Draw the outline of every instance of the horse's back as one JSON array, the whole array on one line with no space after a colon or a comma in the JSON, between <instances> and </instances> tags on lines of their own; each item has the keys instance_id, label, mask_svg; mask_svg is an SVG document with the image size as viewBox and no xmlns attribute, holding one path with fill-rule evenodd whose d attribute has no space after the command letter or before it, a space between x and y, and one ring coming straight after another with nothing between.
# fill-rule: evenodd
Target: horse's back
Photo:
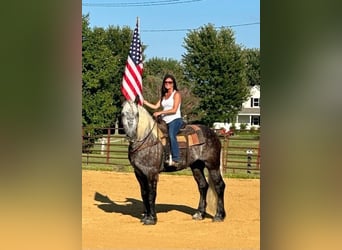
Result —
<instances>
[{"instance_id":1,"label":"horse's back","mask_svg":"<svg viewBox=\"0 0 342 250\"><path fill-rule=\"evenodd\" d=\"M204 125L198 124L188 124L181 133L188 133L188 145L189 143L188 151L189 163L195 162L199 160L205 162L208 168L215 168L219 167L220 163L221 146L221 142L217 135L213 130L208 127ZM190 143L195 141L199 143ZM186 151L183 152L186 154Z\"/></svg>"},{"instance_id":2,"label":"horse's back","mask_svg":"<svg viewBox=\"0 0 342 250\"><path fill-rule=\"evenodd\" d=\"M199 140L204 142L205 143L216 143L220 145L221 145L220 141L217 135L213 130L206 126L201 124L187 124L181 133L187 134L191 134L195 133L200 137Z\"/></svg>"}]
</instances>

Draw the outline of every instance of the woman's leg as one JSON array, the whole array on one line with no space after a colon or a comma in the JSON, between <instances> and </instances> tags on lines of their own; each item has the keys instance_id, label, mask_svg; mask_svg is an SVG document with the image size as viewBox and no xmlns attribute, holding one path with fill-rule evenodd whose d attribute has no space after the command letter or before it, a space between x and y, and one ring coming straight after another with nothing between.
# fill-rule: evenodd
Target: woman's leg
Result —
<instances>
[{"instance_id":1,"label":"woman's leg","mask_svg":"<svg viewBox=\"0 0 342 250\"><path fill-rule=\"evenodd\" d=\"M177 118L179 119L176 119L170 123L168 125L169 128L168 128L170 143L172 158L173 161L179 161L180 159L180 153L178 143L176 137L176 136L183 124L183 120L181 118Z\"/></svg>"}]
</instances>

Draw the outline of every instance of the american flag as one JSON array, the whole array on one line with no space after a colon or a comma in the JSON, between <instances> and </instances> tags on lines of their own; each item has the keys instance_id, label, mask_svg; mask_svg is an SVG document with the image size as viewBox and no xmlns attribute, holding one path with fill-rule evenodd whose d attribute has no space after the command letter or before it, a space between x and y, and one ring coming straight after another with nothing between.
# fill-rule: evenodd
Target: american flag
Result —
<instances>
[{"instance_id":1,"label":"american flag","mask_svg":"<svg viewBox=\"0 0 342 250\"><path fill-rule=\"evenodd\" d=\"M139 95L139 104L141 105L143 104L142 87L142 75L143 71L142 54L142 49L139 32L138 21L137 19L136 29L135 27L133 37L130 47L128 58L126 64L122 83L121 90L123 94L127 100L135 100L136 96Z\"/></svg>"}]
</instances>

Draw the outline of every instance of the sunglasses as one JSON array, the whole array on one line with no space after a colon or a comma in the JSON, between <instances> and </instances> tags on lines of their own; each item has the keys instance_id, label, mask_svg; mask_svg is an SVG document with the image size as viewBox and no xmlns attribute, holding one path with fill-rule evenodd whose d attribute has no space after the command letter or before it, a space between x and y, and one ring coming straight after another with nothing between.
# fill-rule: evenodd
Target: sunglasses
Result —
<instances>
[{"instance_id":1,"label":"sunglasses","mask_svg":"<svg viewBox=\"0 0 342 250\"><path fill-rule=\"evenodd\" d=\"M174 82L172 81L164 81L164 83L172 84Z\"/></svg>"}]
</instances>

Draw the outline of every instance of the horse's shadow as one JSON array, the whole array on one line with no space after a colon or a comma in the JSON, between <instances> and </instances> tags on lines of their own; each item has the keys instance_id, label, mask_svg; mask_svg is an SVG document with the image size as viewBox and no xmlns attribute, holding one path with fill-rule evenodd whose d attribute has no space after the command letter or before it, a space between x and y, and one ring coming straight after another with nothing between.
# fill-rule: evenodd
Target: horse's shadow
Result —
<instances>
[{"instance_id":1,"label":"horse's shadow","mask_svg":"<svg viewBox=\"0 0 342 250\"><path fill-rule=\"evenodd\" d=\"M96 192L95 195L94 200L103 203L101 204L94 204L99 208L108 213L120 213L124 215L128 215L140 219L143 211L143 205L142 201L132 198L127 198L123 201L116 202L112 200L108 197ZM156 209L157 213L166 212L170 211L175 210L191 215L193 215L196 211L195 209L188 206L181 205L167 204L156 204Z\"/></svg>"}]
</instances>

